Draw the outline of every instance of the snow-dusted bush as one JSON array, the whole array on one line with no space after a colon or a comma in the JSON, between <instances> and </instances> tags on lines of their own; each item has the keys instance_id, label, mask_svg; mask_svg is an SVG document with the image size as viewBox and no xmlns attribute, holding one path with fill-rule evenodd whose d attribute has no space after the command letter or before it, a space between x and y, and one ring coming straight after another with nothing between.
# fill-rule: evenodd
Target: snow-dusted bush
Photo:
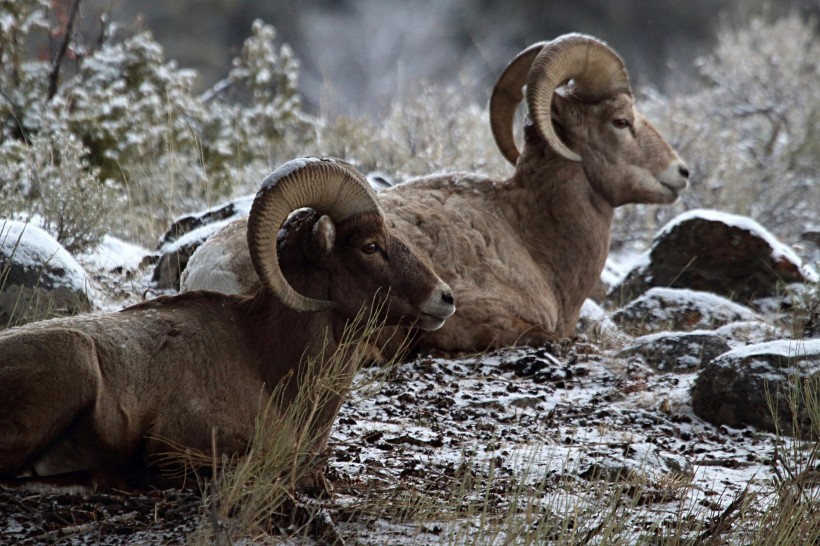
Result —
<instances>
[{"instance_id":1,"label":"snow-dusted bush","mask_svg":"<svg viewBox=\"0 0 820 546\"><path fill-rule=\"evenodd\" d=\"M87 158L88 150L75 135L58 131L50 134L42 132L32 138L30 145L16 143L0 148L0 217L23 216L48 232L70 252L82 252L94 246L109 231L113 214L118 209L119 195L111 183L101 181L96 168L91 168Z\"/></svg>"},{"instance_id":2,"label":"snow-dusted bush","mask_svg":"<svg viewBox=\"0 0 820 546\"><path fill-rule=\"evenodd\" d=\"M239 56L233 60L233 66L227 77L204 95L203 100L208 104L210 117L203 145L206 160L216 166L236 165L259 160L271 163L288 159L276 145L290 136L304 145L313 140L313 122L301 111L301 99L297 92L299 62L286 44L277 49L274 45L276 34L275 28L258 20L253 23L251 36L246 40ZM292 152L293 145L284 147Z\"/></svg>"},{"instance_id":3,"label":"snow-dusted bush","mask_svg":"<svg viewBox=\"0 0 820 546\"><path fill-rule=\"evenodd\" d=\"M47 32L48 24L45 14L49 4L48 0L0 0L0 92L0 142L10 137L19 137L27 125L41 108L42 101L46 97L50 67L48 63L29 58L27 54L26 43L30 36Z\"/></svg>"},{"instance_id":4,"label":"snow-dusted bush","mask_svg":"<svg viewBox=\"0 0 820 546\"><path fill-rule=\"evenodd\" d=\"M79 42L65 21L51 25L47 0L0 1L0 52L2 84L0 95L0 155L8 164L0 189L7 199L4 208L13 212L54 210L58 204L46 203L53 194L33 192L10 173L27 171L44 143L37 141L37 135L47 135L51 142L63 139L84 145L85 175L74 178L73 188L87 183L87 191L114 184L126 198L108 229L148 244L174 215L235 194L234 181L251 177L257 181L277 163L304 153L305 144L313 141L313 122L303 113L296 89L299 65L288 46L275 47L275 28L258 20L226 79L202 96L195 91L197 73L165 60L163 49L147 31L121 37L118 32L104 32L102 42L92 47ZM57 71L52 55L34 55L48 37L44 30L61 39L69 35L66 59L71 59L72 70ZM64 79L56 88L48 89L57 73ZM30 145L31 152L20 151Z\"/></svg>"},{"instance_id":5,"label":"snow-dusted bush","mask_svg":"<svg viewBox=\"0 0 820 546\"><path fill-rule=\"evenodd\" d=\"M487 109L478 106L470 97L475 94L461 90L425 85L417 97L394 101L384 118L376 120L365 118L354 119L341 117L323 127L319 144L322 153L346 158L355 163L364 171L381 171L400 180L408 177L429 174L442 170L451 171L461 170L482 172L488 175L500 177L510 176L512 170L497 150L489 126Z\"/></svg>"},{"instance_id":6,"label":"snow-dusted bush","mask_svg":"<svg viewBox=\"0 0 820 546\"><path fill-rule=\"evenodd\" d=\"M80 62L78 74L63 85L59 92L49 103L41 122L43 131L54 125L63 125L84 141L90 150L93 163L99 167L103 178L121 179L123 171L134 182L142 165L150 162L166 168L171 160L191 164L186 174L192 178L202 180L205 174L199 170L197 142L206 114L201 102L192 94L197 73L191 70L181 70L172 62L165 63L162 48L145 31L118 43L106 43Z\"/></svg>"},{"instance_id":7,"label":"snow-dusted bush","mask_svg":"<svg viewBox=\"0 0 820 546\"><path fill-rule=\"evenodd\" d=\"M796 14L771 22L756 18L741 28L722 28L715 51L699 60L700 79L693 88L669 98L652 95L643 108L688 163L691 171L691 187L682 194L681 202L673 207L630 207L619 211L621 218L616 224L616 238L628 239L636 224L646 226L646 235L684 209L706 207L749 216L785 238L798 236L806 226L817 223L817 205L820 201L820 132L820 64L820 45L815 24Z\"/></svg>"}]
</instances>

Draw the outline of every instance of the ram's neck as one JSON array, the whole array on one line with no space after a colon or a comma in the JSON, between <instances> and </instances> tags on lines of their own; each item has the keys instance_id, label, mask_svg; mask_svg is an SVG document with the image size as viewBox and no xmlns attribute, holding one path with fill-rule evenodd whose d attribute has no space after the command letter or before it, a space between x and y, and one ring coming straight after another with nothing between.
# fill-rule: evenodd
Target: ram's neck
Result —
<instances>
[{"instance_id":1,"label":"ram's neck","mask_svg":"<svg viewBox=\"0 0 820 546\"><path fill-rule=\"evenodd\" d=\"M613 207L591 188L580 164L555 161L532 167L519 165L513 177L505 183L507 191L502 192L505 214L512 226L521 236L522 240L554 289L561 310L557 330L558 335L569 335L574 331L578 310L599 279L608 255Z\"/></svg>"},{"instance_id":2,"label":"ram's neck","mask_svg":"<svg viewBox=\"0 0 820 546\"><path fill-rule=\"evenodd\" d=\"M331 312L297 312L283 305L276 297L262 289L250 299L249 326L255 332L254 337L259 342L259 372L269 387L274 388L290 374L294 376L299 374L298 367L310 360L321 359L327 351L333 351L338 342L332 324ZM288 332L285 337L281 332Z\"/></svg>"},{"instance_id":3,"label":"ram's neck","mask_svg":"<svg viewBox=\"0 0 820 546\"><path fill-rule=\"evenodd\" d=\"M305 411L297 418L309 420L310 428L307 432L305 449L311 452L318 452L324 448L333 422L353 379L358 361L352 353L355 348L345 352L339 348L342 337L339 325L340 321L331 311L315 312L297 312L283 306L272 295L259 293L254 298L259 307L267 306L272 313L267 316L260 315L257 333L265 347L260 359L260 373L266 384L269 392L280 393L281 398L275 400L279 411L272 416L278 419L288 410ZM280 336L281 332L287 332L288 336Z\"/></svg>"}]
</instances>

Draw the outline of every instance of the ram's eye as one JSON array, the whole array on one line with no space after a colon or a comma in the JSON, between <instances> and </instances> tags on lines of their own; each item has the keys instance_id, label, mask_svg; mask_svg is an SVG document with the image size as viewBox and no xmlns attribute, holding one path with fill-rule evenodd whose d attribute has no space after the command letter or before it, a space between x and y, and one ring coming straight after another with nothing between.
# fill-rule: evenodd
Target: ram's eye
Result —
<instances>
[{"instance_id":1,"label":"ram's eye","mask_svg":"<svg viewBox=\"0 0 820 546\"><path fill-rule=\"evenodd\" d=\"M363 245L361 249L363 253L370 255L370 254L374 254L378 249L378 245L375 243L370 243Z\"/></svg>"},{"instance_id":2,"label":"ram's eye","mask_svg":"<svg viewBox=\"0 0 820 546\"><path fill-rule=\"evenodd\" d=\"M630 123L628 120L621 118L617 118L612 120L612 122L614 126L618 129L624 129L630 127Z\"/></svg>"}]
</instances>

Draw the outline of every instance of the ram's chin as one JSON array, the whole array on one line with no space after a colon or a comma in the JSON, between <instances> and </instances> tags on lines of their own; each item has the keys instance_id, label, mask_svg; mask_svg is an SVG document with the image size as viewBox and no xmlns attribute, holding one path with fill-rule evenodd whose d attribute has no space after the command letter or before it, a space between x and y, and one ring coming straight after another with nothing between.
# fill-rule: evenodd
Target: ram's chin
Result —
<instances>
[{"instance_id":1,"label":"ram's chin","mask_svg":"<svg viewBox=\"0 0 820 546\"><path fill-rule=\"evenodd\" d=\"M679 197L680 193L680 189L675 188L662 183L661 184L662 190L658 193L656 201L659 204L671 204L675 202Z\"/></svg>"},{"instance_id":2,"label":"ram's chin","mask_svg":"<svg viewBox=\"0 0 820 546\"><path fill-rule=\"evenodd\" d=\"M427 314L422 314L415 323L415 327L422 330L431 331L436 330L440 328L444 325L446 319Z\"/></svg>"}]
</instances>

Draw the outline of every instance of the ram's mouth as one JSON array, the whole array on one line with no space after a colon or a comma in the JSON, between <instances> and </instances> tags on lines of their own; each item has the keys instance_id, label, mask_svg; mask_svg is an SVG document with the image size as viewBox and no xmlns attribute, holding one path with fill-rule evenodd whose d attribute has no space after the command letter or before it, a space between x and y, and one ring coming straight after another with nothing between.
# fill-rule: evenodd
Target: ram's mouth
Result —
<instances>
[{"instance_id":1,"label":"ram's mouth","mask_svg":"<svg viewBox=\"0 0 820 546\"><path fill-rule=\"evenodd\" d=\"M684 167L685 177L682 173L682 167L676 164L669 167L660 174L657 179L660 184L671 193L675 200L688 185L688 171Z\"/></svg>"},{"instance_id":2,"label":"ram's mouth","mask_svg":"<svg viewBox=\"0 0 820 546\"><path fill-rule=\"evenodd\" d=\"M680 193L685 187L684 185L683 187L672 185L661 180L660 184L672 194L675 198L679 197Z\"/></svg>"}]
</instances>

